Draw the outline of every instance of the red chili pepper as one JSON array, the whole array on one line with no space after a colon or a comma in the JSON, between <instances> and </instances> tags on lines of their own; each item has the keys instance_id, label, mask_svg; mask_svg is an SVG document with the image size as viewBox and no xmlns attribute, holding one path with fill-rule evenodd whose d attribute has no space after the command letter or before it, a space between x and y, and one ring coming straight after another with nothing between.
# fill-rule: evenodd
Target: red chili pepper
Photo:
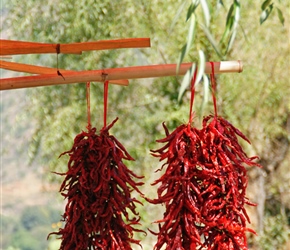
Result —
<instances>
[{"instance_id":1,"label":"red chili pepper","mask_svg":"<svg viewBox=\"0 0 290 250\"><path fill-rule=\"evenodd\" d=\"M200 183L198 182L200 173L199 166L199 159L202 155L201 146L199 142L199 138L198 131L188 125L182 125L177 128L171 134L163 123L166 135L165 139L158 140L166 145L157 150L152 150L153 155L161 160L166 160L161 168L166 167L164 175L154 182L152 185L161 184L157 191L158 199L146 199L153 204L165 204L166 209L163 219L156 222L160 224L159 228L158 239L154 249L160 249L164 246L168 249L192 249L201 244L201 240L197 224L200 224L200 206L202 202L202 198L200 194Z\"/></svg>"},{"instance_id":2,"label":"red chili pepper","mask_svg":"<svg viewBox=\"0 0 290 250\"><path fill-rule=\"evenodd\" d=\"M168 250L183 249L234 250L247 249L246 237L245 232L256 233L246 227L246 222L250 222L244 204L253 205L246 197L247 178L245 166L261 166L254 161L257 157L248 157L239 143L238 137L250 143L245 135L222 117L217 116L216 100L213 94L215 115L204 117L201 130L191 127L193 118L192 107L194 95L194 78L191 87L192 92L189 124L180 125L171 134L163 123L166 137L156 141L165 144L161 149L151 151L153 156L164 162L160 171L165 167L164 174L152 184L155 185L160 184L157 190L158 197L154 199L147 199L151 204L165 204L165 211L163 219L159 220L159 232L155 233L158 237L154 249L158 250L164 247ZM213 83L213 92L217 89Z\"/></svg>"},{"instance_id":3,"label":"red chili pepper","mask_svg":"<svg viewBox=\"0 0 290 250\"><path fill-rule=\"evenodd\" d=\"M116 118L111 124L101 130L99 136L94 128L89 128L88 132L83 132L76 136L72 149L60 155L69 154L68 171L63 174L65 178L60 188L60 192L67 200L67 204L63 216L64 228L60 228L58 232L51 233L59 236L62 240L60 250L107 249L121 249L125 250L132 249L130 245L132 243L140 245L139 240L133 239L133 233L143 231L135 228L139 223L140 218L136 210L136 203L141 203L130 195L133 190L141 194L139 188L144 182L135 182L133 178L140 179L144 177L139 177L126 167L123 160L134 160L125 149L121 143L113 136L109 134L109 130L117 120Z\"/></svg>"}]
</instances>

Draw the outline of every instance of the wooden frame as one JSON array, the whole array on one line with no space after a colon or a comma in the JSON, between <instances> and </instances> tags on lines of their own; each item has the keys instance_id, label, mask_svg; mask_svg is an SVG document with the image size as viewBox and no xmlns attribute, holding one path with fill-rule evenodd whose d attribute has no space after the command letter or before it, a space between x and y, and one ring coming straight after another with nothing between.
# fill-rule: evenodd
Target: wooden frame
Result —
<instances>
[{"instance_id":1,"label":"wooden frame","mask_svg":"<svg viewBox=\"0 0 290 250\"><path fill-rule=\"evenodd\" d=\"M99 70L81 71L77 72L71 71L60 71L62 76L58 75L56 71L54 74L45 74L34 76L29 76L0 79L0 90L5 90L12 89L33 87L54 85L87 82L89 81L94 82L94 81L103 82L106 80L133 79L172 76L176 76L176 64L164 64L160 65L139 66L120 68L112 68ZM235 72L242 72L243 68L241 61L227 61L223 62L213 62L214 68L216 74ZM177 75L184 75L188 69L192 66L192 63L184 63L180 65L180 69ZM211 63L206 61L205 73L211 73ZM115 83L121 85L127 85L122 83Z\"/></svg>"},{"instance_id":2,"label":"wooden frame","mask_svg":"<svg viewBox=\"0 0 290 250\"><path fill-rule=\"evenodd\" d=\"M184 75L193 63L185 63L181 64L178 73L176 72L177 64L168 64L141 66L137 66L121 68L113 68L97 70L79 71L66 70L11 62L0 60L0 67L4 69L34 74L39 74L35 76L26 76L0 79L0 90L56 85L86 82L103 82L107 79L111 84L128 85L128 79L149 78L171 76ZM21 41L5 40L0 40L0 56L7 56L20 54L53 53L67 53L80 54L84 51L127 48L139 48L150 47L150 38L127 38L125 39L108 40L100 41L65 44L59 44L41 43ZM241 61L227 61L223 62L213 62L215 73L242 72L243 67ZM205 73L211 73L211 62L206 62Z\"/></svg>"}]
</instances>

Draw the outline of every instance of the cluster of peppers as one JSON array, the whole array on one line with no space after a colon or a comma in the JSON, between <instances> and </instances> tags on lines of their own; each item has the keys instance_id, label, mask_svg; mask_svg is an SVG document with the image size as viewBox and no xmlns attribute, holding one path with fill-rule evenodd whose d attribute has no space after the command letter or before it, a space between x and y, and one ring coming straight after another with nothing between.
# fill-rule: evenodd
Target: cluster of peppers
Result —
<instances>
[{"instance_id":1,"label":"cluster of peppers","mask_svg":"<svg viewBox=\"0 0 290 250\"><path fill-rule=\"evenodd\" d=\"M135 227L140 224L140 217L136 209L136 204L141 202L132 196L132 191L136 191L141 195L143 195L139 189L143 182L134 180L142 179L144 176L138 176L125 165L124 160L130 161L134 160L126 150L124 146L112 135L110 135L109 131L118 119L117 117L112 123L107 126L106 121L108 86L108 80L104 85L104 125L98 134L96 128L91 127L90 118L90 83L87 83L88 132L82 132L75 137L72 149L60 155L69 155L68 168L66 173L57 173L65 176L62 184L60 188L61 193L67 201L64 214L63 213L64 228L60 228L58 232L54 232L49 235L56 234L61 240L60 250L131 250L131 244L136 244L140 245L140 241L133 238L134 232L145 232Z\"/></svg>"},{"instance_id":2,"label":"cluster of peppers","mask_svg":"<svg viewBox=\"0 0 290 250\"><path fill-rule=\"evenodd\" d=\"M152 150L152 155L164 162L160 170L165 169L163 175L151 185L161 184L157 190L157 199L144 198L151 203L165 205L165 211L163 219L156 221L159 225L159 232L151 232L157 236L157 242L154 247L155 250L194 250L198 249L219 250L247 250L246 232L256 233L245 226L250 220L244 205L255 205L246 198L247 179L245 166L261 166L254 160L258 157L248 157L239 143L240 138L250 143L248 139L236 128L226 120L217 114L215 95L215 83L213 87L213 98L215 114L204 117L201 130L192 126L193 115L192 108L194 97L195 72L191 87L191 95L190 116L188 124L182 124L171 133L163 122L166 137L156 141L166 144L157 150ZM88 132L83 132L76 136L72 149L63 153L69 155L68 169L60 189L61 194L67 199L67 204L63 215L64 227L53 233L59 236L62 240L60 250L85 250L89 249L102 250L131 250L131 243L140 245L140 241L133 238L134 232L145 232L134 227L140 222L140 217L136 210L136 203L142 203L130 195L134 190L144 197L138 188L144 183L133 180L144 178L137 175L126 167L123 160L134 160L119 141L108 132L117 120L116 118L109 126L104 125L99 134L90 125L90 118L88 118ZM106 113L108 82L106 82L104 94L105 106L104 121L106 121ZM214 71L211 79L214 83ZM89 96L88 101L88 115L89 113Z\"/></svg>"},{"instance_id":3,"label":"cluster of peppers","mask_svg":"<svg viewBox=\"0 0 290 250\"><path fill-rule=\"evenodd\" d=\"M66 225L57 232L51 233L58 235L62 240L60 250L112 249L125 250L131 249L130 243L134 243L139 244L139 241L132 238L134 231L141 231L133 227L139 224L140 217L136 210L136 204L141 202L131 196L132 189L142 194L138 187L144 183L134 181L133 178L142 179L126 167L123 160L134 160L129 154L121 143L113 136L109 134L109 130L117 119L108 126L102 129L98 135L95 128L91 128L88 132L83 132L76 136L73 146L71 150L63 153L69 155L68 172L64 173L65 177L60 189L60 191L67 201L63 218ZM125 217L127 223L123 222Z\"/></svg>"},{"instance_id":4,"label":"cluster of peppers","mask_svg":"<svg viewBox=\"0 0 290 250\"><path fill-rule=\"evenodd\" d=\"M152 184L160 184L157 191L158 197L147 201L156 204L165 204L164 219L157 221L159 225L158 239L154 249L160 249L164 246L168 249L192 250L199 249L236 250L247 250L246 231L255 232L246 227L246 222L250 222L244 204L253 205L245 196L247 181L245 165L252 166L259 166L254 161L255 157L248 158L238 142L238 136L248 141L242 133L221 117L209 116L203 119L203 126L200 131L189 124L183 124L170 133L163 123L166 134L166 138L157 141L166 144L159 149L151 151L153 155L165 161L161 168L166 167L164 174Z\"/></svg>"},{"instance_id":5,"label":"cluster of peppers","mask_svg":"<svg viewBox=\"0 0 290 250\"><path fill-rule=\"evenodd\" d=\"M166 205L163 219L156 221L159 225L159 232L155 233L158 237L154 250L164 249L171 250L175 249L186 250L206 249L211 250L247 250L246 232L256 233L245 226L250 220L243 205L255 205L248 200L246 196L247 179L245 166L261 166L254 161L257 157L248 157L239 143L238 137L250 143L248 139L236 128L225 119L217 115L215 92L215 83L213 87L213 98L215 114L204 117L201 130L192 126L193 115L192 108L194 97L194 77L192 83L191 107L189 123L180 125L171 134L163 122L166 137L156 141L165 145L157 150L152 150L152 155L156 157L161 161L165 161L160 170L165 169L164 174L152 184L160 184L157 190L158 197L154 199L147 199L150 203Z\"/></svg>"}]
</instances>

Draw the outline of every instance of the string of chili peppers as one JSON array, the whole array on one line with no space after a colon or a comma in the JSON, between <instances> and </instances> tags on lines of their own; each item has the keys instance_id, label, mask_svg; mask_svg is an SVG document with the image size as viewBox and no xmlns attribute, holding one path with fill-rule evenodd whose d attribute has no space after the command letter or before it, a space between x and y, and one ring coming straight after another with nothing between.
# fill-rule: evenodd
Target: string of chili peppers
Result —
<instances>
[{"instance_id":1,"label":"string of chili peppers","mask_svg":"<svg viewBox=\"0 0 290 250\"><path fill-rule=\"evenodd\" d=\"M157 150L152 150L153 156L158 157L160 161L165 161L160 169L166 168L164 174L151 185L161 184L157 190L158 197L154 199L147 199L151 204L165 204L165 212L162 219L155 222L159 223L159 233L153 233L157 235L157 242L154 249L158 250L165 246L169 250L177 249L192 250L199 249L236 250L247 250L246 231L256 233L246 227L246 223L250 221L245 209L244 204L253 205L246 197L247 178L245 166L261 166L254 161L257 157L248 157L239 143L238 137L250 142L240 131L222 117L218 116L216 101L216 85L214 75L214 68L212 63L212 72L211 77L214 108L214 115L209 115L203 119L203 124L200 130L192 126L193 114L192 110L196 72L192 80L191 87L190 116L188 124L179 125L171 134L163 122L166 137L156 141L165 145Z\"/></svg>"},{"instance_id":2,"label":"string of chili peppers","mask_svg":"<svg viewBox=\"0 0 290 250\"><path fill-rule=\"evenodd\" d=\"M246 166L255 166L262 167L254 161L258 156L248 157L239 142L238 137L250 143L246 136L223 117L218 116L216 100L216 86L214 70L214 66L211 62L212 70L211 78L212 88L212 94L214 109L214 115L209 115L203 119L203 126L200 132L200 137L202 146L204 162L203 170L208 171L211 175L209 183L205 183L203 193L203 198L205 202L203 206L202 214L205 226L200 230L204 237L204 242L202 246L211 249L247 249L246 231L254 233L254 231L246 227L246 222L251 223L245 208L245 204L252 205L256 205L248 201L246 195L246 191L248 180Z\"/></svg>"},{"instance_id":3,"label":"string of chili peppers","mask_svg":"<svg viewBox=\"0 0 290 250\"><path fill-rule=\"evenodd\" d=\"M68 168L67 173L58 173L64 176L63 182L60 188L60 192L67 202L63 216L64 228L60 228L58 232L50 233L60 237L61 241L60 250L110 249L115 250L131 250L131 243L140 245L140 241L133 238L135 232L144 232L134 227L139 224L140 217L136 209L136 203L142 203L130 194L134 190L142 195L139 189L143 182L137 182L133 179L143 179L125 166L124 160L132 161L134 160L129 154L124 147L114 136L109 134L109 131L118 119L117 117L110 125L106 126L107 111L108 82L104 82L104 125L99 134L96 133L96 128L91 127L90 114L90 84L87 82L87 103L88 121L87 132L83 131L75 137L73 145L71 149L60 155L69 155Z\"/></svg>"},{"instance_id":4,"label":"string of chili peppers","mask_svg":"<svg viewBox=\"0 0 290 250\"><path fill-rule=\"evenodd\" d=\"M151 150L153 156L158 157L160 161L165 161L160 170L166 167L165 172L160 178L153 183L153 185L160 184L157 190L158 197L152 200L148 199L148 201L154 204L164 204L166 209L162 220L156 221L159 225L159 233L151 232L157 235L157 242L154 249L160 249L164 246L168 249L193 249L202 244L198 227L201 223L201 209L202 201L199 184L205 176L201 170L198 163L201 157L201 148L198 130L192 126L193 114L192 108L194 100L196 74L196 70L191 83L191 94L189 122L178 126L171 134L168 130L164 122L163 125L165 131L166 137L157 141L157 142L166 144L158 150Z\"/></svg>"}]
</instances>

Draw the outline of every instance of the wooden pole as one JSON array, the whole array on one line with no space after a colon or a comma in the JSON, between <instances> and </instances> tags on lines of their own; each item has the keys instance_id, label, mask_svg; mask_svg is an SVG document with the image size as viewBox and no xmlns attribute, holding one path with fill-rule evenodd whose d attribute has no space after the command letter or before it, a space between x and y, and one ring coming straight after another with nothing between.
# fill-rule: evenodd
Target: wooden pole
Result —
<instances>
[{"instance_id":1,"label":"wooden pole","mask_svg":"<svg viewBox=\"0 0 290 250\"><path fill-rule=\"evenodd\" d=\"M20 72L28 73L33 74L57 74L57 70L58 71L62 72L62 74L65 72L75 72L77 71L68 70L53 68L45 67L41 66L37 66L28 64L17 63L13 62L9 62L0 60L0 68L13 71ZM129 83L129 81L125 79L119 80L120 79L116 80L113 80L109 81L109 83L114 84L124 85L128 85Z\"/></svg>"},{"instance_id":2,"label":"wooden pole","mask_svg":"<svg viewBox=\"0 0 290 250\"><path fill-rule=\"evenodd\" d=\"M0 68L13 71L26 73L35 74L53 74L57 72L57 70L59 70L63 72L73 72L72 70L68 70L52 68L47 67L39 66L34 65L11 62L0 60Z\"/></svg>"},{"instance_id":3,"label":"wooden pole","mask_svg":"<svg viewBox=\"0 0 290 250\"><path fill-rule=\"evenodd\" d=\"M139 48L150 47L150 38L127 38L125 39L106 40L98 41L86 42L66 44L59 44L41 43L21 41L7 40L0 40L0 55L8 55L31 54L56 53L73 54L80 54L84 51L101 50L117 49L126 48Z\"/></svg>"},{"instance_id":4,"label":"wooden pole","mask_svg":"<svg viewBox=\"0 0 290 250\"><path fill-rule=\"evenodd\" d=\"M61 72L64 77L55 74L32 76L8 78L0 80L0 90L5 90L12 89L33 87L54 85L87 82L110 80L127 79L149 78L171 76L176 76L176 64L165 64L163 65L159 65L139 66L120 68L113 68L98 70L71 72ZM214 69L216 74L235 72L242 72L242 63L239 61L227 61L223 62L214 62ZM192 63L184 63L180 65L180 69L177 75L184 75L192 65ZM206 62L205 73L211 73L211 62Z\"/></svg>"}]
</instances>

